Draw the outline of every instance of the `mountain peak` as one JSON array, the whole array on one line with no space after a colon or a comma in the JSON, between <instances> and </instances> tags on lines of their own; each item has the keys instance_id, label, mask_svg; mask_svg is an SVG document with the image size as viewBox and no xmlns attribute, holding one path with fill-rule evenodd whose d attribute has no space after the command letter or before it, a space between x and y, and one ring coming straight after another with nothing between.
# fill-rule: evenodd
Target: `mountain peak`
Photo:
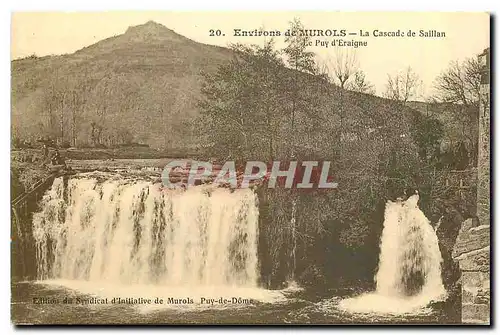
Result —
<instances>
[{"instance_id":1,"label":"mountain peak","mask_svg":"<svg viewBox=\"0 0 500 335\"><path fill-rule=\"evenodd\" d=\"M180 40L185 38L164 26L151 20L143 24L129 27L125 33L125 36L142 39L159 39L166 40L164 39L173 40Z\"/></svg>"}]
</instances>

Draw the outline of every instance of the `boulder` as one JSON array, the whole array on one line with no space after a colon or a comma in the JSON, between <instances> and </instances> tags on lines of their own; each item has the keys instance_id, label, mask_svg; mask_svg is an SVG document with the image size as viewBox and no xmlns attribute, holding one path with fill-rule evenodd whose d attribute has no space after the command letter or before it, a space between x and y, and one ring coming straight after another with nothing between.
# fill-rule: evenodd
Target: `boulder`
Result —
<instances>
[{"instance_id":1,"label":"boulder","mask_svg":"<svg viewBox=\"0 0 500 335\"><path fill-rule=\"evenodd\" d=\"M484 248L479 250L475 250L468 253L463 254L456 258L455 257L455 261L458 261L461 271L469 271L490 272L490 247L488 246Z\"/></svg>"},{"instance_id":2,"label":"boulder","mask_svg":"<svg viewBox=\"0 0 500 335\"><path fill-rule=\"evenodd\" d=\"M467 219L463 224L461 228L457 237L455 245L452 253L452 257L456 260L462 255L473 251L482 249L490 245L490 226L488 225L474 226L474 223L472 219Z\"/></svg>"}]
</instances>

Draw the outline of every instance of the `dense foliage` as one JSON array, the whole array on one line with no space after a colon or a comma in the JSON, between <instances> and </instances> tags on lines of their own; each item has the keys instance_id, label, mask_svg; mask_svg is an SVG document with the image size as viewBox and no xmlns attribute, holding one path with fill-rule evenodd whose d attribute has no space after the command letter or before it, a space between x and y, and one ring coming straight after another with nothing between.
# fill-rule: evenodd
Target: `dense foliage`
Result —
<instances>
[{"instance_id":1,"label":"dense foliage","mask_svg":"<svg viewBox=\"0 0 500 335\"><path fill-rule=\"evenodd\" d=\"M204 96L200 104L200 119L196 122L212 157L221 160L328 160L332 162L332 172L340 186L336 190L303 192L295 190L263 188L259 190L261 202L260 254L263 284L277 288L294 279L304 284L320 281L334 285L350 281L372 281L378 261L378 246L386 200L421 192L421 207L435 225L443 214L451 234L443 237L447 243L456 236L456 228L461 224L454 215L466 216L474 210L454 209L463 203L463 197L455 198L456 190L442 183L448 178L448 171L440 147L445 132L442 122L438 119L409 108L404 103L344 89L334 85L322 74L315 70L314 57L305 47L307 39L289 39L286 48L277 51L271 39L262 46L234 45L235 57L212 74L206 74L202 91ZM300 22L293 22L291 28L300 30Z\"/></svg>"}]
</instances>

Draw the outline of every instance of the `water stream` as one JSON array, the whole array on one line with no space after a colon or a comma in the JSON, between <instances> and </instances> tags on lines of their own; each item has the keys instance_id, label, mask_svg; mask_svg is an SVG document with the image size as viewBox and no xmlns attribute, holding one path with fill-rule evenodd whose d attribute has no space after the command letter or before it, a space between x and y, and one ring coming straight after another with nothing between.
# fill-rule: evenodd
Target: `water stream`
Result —
<instances>
[{"instance_id":1,"label":"water stream","mask_svg":"<svg viewBox=\"0 0 500 335\"><path fill-rule=\"evenodd\" d=\"M360 291L355 288L325 288L323 292L304 290L294 280L296 266L292 267L289 287L283 290L269 290L259 287L259 262L257 248L259 229L259 212L257 195L250 189L229 190L208 185L176 190L163 189L151 179L108 173L84 173L70 178L66 183L60 178L56 179L40 203L41 210L33 215L33 233L36 250L37 280L13 284L13 317L20 322L73 323L205 323L223 322L230 323L351 323L437 322L447 317L443 308L428 307L430 302L444 299L446 295L441 279L441 257L435 232L418 206L418 195L404 201L387 203L381 243L380 263L375 278L377 291L354 296ZM161 299L163 303L111 303L116 298L132 301ZM49 304L34 304L33 297L45 297L55 301ZM69 306L63 300L69 297L79 298L80 303ZM296 203L293 203L292 226L296 230ZM106 300L104 304L85 303L93 298ZM289 262L295 263L295 247L292 247Z\"/></svg>"},{"instance_id":2,"label":"water stream","mask_svg":"<svg viewBox=\"0 0 500 335\"><path fill-rule=\"evenodd\" d=\"M347 311L356 312L390 313L395 314L414 312L426 307L431 301L443 300L446 294L441 277L441 268L442 258L438 243L437 235L422 211L418 207L419 195L415 194L404 201L388 201L386 205L384 225L380 245L381 246L378 270L375 277L377 291L341 301L339 306Z\"/></svg>"}]
</instances>

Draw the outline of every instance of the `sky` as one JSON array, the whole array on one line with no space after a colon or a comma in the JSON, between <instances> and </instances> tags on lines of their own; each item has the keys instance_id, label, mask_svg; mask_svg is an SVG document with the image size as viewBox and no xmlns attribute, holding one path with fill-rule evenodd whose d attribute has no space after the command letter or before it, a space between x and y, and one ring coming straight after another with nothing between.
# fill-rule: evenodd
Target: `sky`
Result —
<instances>
[{"instance_id":1,"label":"sky","mask_svg":"<svg viewBox=\"0 0 500 335\"><path fill-rule=\"evenodd\" d=\"M223 12L186 12L172 11L168 12L123 11L119 12L17 12L12 14L11 39L11 58L14 59L35 54L39 56L70 53L109 37L124 33L128 27L143 24L151 20L161 24L195 41L208 44L224 46L234 42L260 44L264 43L265 37L242 37L234 36L234 29L251 30L262 28L266 30L285 32L293 18L299 18L306 29L337 30L344 30L358 34L344 37L327 37L313 38L313 45L309 49L318 54L318 58L327 63L335 58L335 49L331 44L327 47L315 46L316 39L330 43L335 39L365 41L368 45L354 49L360 67L366 74L367 79L375 85L378 96L384 91L388 74L393 75L409 66L418 74L423 83L421 93L423 98L432 94L434 80L453 60L461 61L468 57L475 57L489 46L490 34L490 19L488 13L398 12ZM416 32L416 37L374 37L374 30L389 32L400 31L406 33L410 30ZM445 33L445 37L418 37L420 30L428 31L433 30ZM275 38L277 47L284 46L284 36ZM224 36L210 36L210 29L220 30ZM360 30L368 32L370 37L359 37Z\"/></svg>"}]
</instances>

